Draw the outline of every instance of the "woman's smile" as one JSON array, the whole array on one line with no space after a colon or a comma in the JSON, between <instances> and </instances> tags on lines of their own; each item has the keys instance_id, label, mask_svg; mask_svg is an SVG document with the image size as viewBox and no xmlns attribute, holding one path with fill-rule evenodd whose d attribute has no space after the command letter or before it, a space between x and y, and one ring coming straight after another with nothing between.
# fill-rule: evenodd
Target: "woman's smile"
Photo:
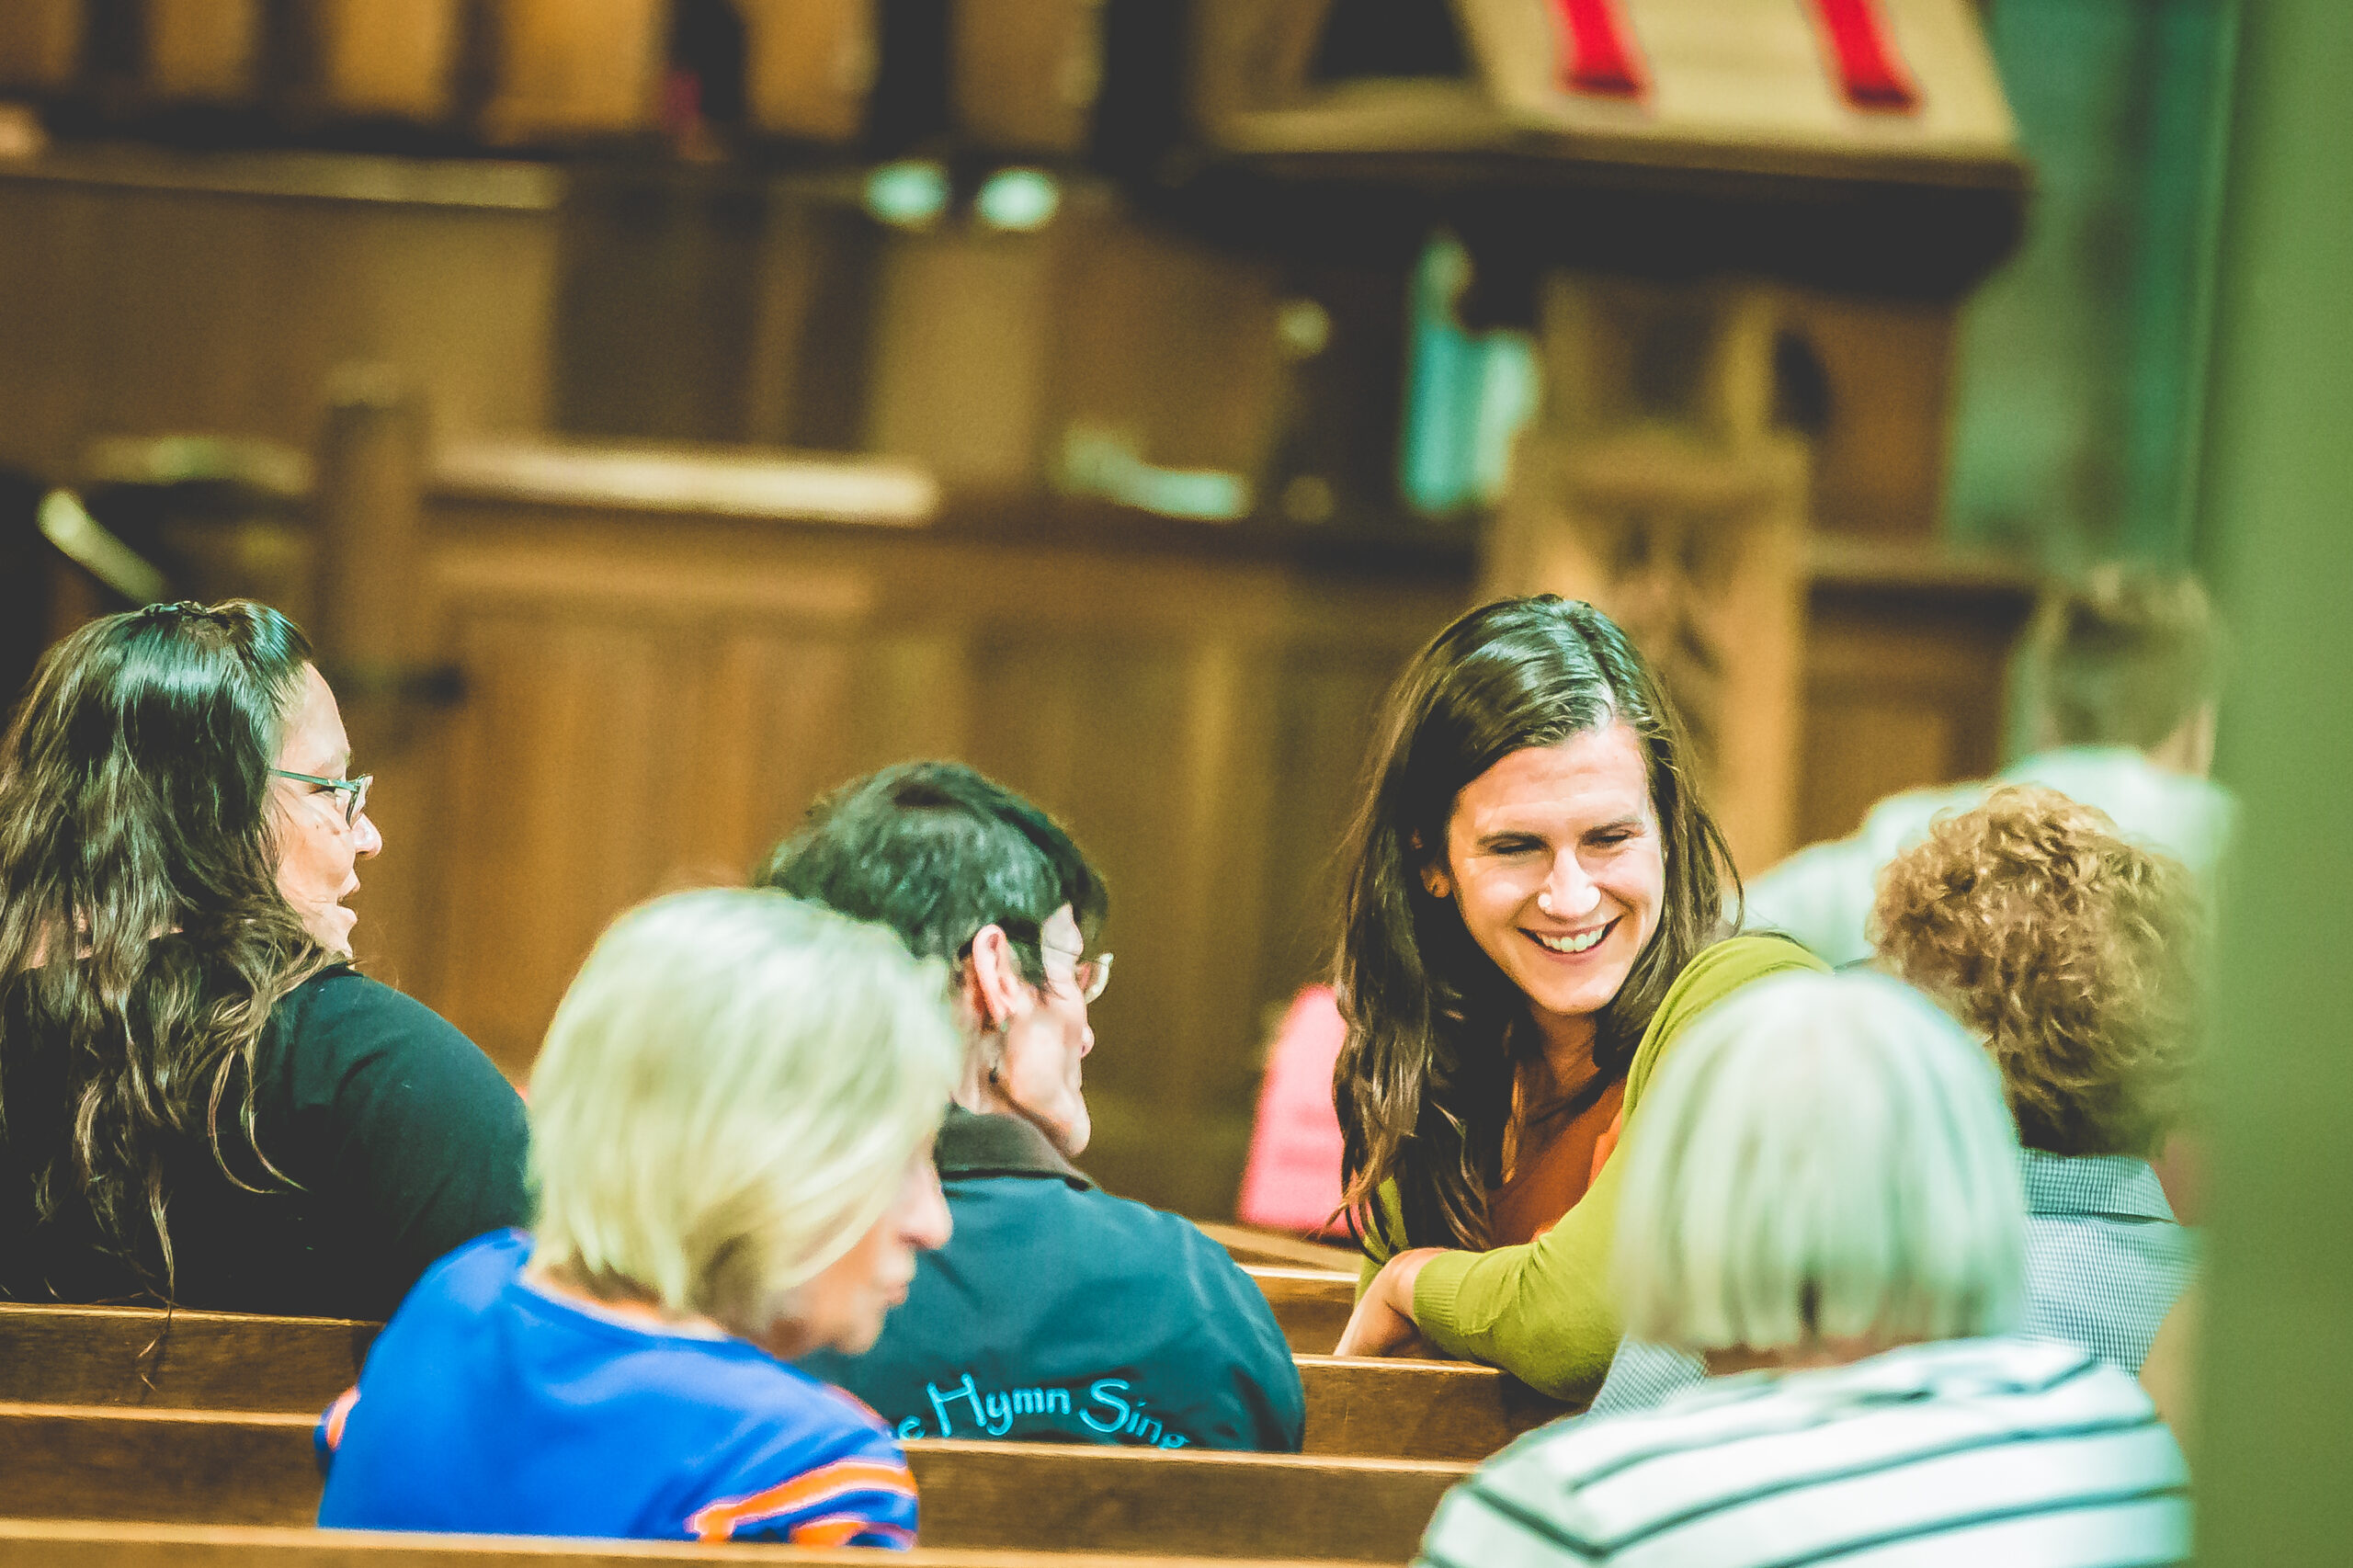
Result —
<instances>
[{"instance_id":1,"label":"woman's smile","mask_svg":"<svg viewBox=\"0 0 2353 1568\"><path fill-rule=\"evenodd\" d=\"M1620 923L1614 918L1576 932L1555 935L1522 928L1522 933L1549 953L1561 957L1576 957L1589 952L1608 937Z\"/></svg>"}]
</instances>

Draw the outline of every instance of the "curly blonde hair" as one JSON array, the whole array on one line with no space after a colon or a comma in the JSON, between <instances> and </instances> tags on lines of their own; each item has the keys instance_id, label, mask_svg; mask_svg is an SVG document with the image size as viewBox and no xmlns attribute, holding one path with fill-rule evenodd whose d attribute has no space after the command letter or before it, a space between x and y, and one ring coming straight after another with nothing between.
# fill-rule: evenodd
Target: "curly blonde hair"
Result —
<instances>
[{"instance_id":1,"label":"curly blonde hair","mask_svg":"<svg viewBox=\"0 0 2353 1568\"><path fill-rule=\"evenodd\" d=\"M1882 967L1929 993L1988 1041L2025 1146L2058 1154L2151 1154L2178 1118L2186 1076L2200 1034L2203 897L2186 869L2171 858L2125 841L2107 814L2043 787L2004 788L1972 811L1939 819L1928 836L1882 870L1869 930Z\"/></svg>"}]
</instances>

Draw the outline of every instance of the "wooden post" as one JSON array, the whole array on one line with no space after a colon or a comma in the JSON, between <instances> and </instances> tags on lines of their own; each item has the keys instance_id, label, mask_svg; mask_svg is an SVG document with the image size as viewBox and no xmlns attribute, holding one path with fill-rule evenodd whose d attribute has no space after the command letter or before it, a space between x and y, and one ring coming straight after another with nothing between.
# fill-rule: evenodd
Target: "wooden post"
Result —
<instances>
[{"instance_id":1,"label":"wooden post","mask_svg":"<svg viewBox=\"0 0 2353 1568\"><path fill-rule=\"evenodd\" d=\"M396 691L402 676L427 653L415 604L424 562L420 534L422 488L426 462L424 416L418 398L398 371L383 364L353 364L339 368L330 379L326 424L317 472L319 531L314 564L316 619L311 634L332 674L338 674L353 692Z\"/></svg>"},{"instance_id":2,"label":"wooden post","mask_svg":"<svg viewBox=\"0 0 2353 1568\"><path fill-rule=\"evenodd\" d=\"M869 96L879 67L876 0L738 0L746 32L745 64L747 115L755 128L767 133L832 144L854 143L864 131Z\"/></svg>"},{"instance_id":3,"label":"wooden post","mask_svg":"<svg viewBox=\"0 0 2353 1568\"><path fill-rule=\"evenodd\" d=\"M425 728L433 711L462 695L456 669L443 661L437 639L438 614L422 529L423 493L427 463L426 419L419 397L400 372L381 363L342 366L329 380L327 417L317 465L313 641L323 671L336 692L358 770L377 778L368 813L385 840L385 856L364 868L357 950L381 978L415 992L426 984L433 883L429 853L434 750Z\"/></svg>"},{"instance_id":4,"label":"wooden post","mask_svg":"<svg viewBox=\"0 0 2353 1568\"><path fill-rule=\"evenodd\" d=\"M655 129L657 97L665 62L664 24L668 9L660 0L506 0L500 7L495 88L483 115L483 134L493 142L506 143L635 134Z\"/></svg>"},{"instance_id":5,"label":"wooden post","mask_svg":"<svg viewBox=\"0 0 2353 1568\"><path fill-rule=\"evenodd\" d=\"M145 96L158 103L248 104L258 96L265 18L262 0L146 0Z\"/></svg>"},{"instance_id":6,"label":"wooden post","mask_svg":"<svg viewBox=\"0 0 2353 1568\"><path fill-rule=\"evenodd\" d=\"M951 28L954 53L951 92L957 119L966 133L981 144L1006 152L1067 156L1086 150L1102 68L1102 0L958 0Z\"/></svg>"},{"instance_id":7,"label":"wooden post","mask_svg":"<svg viewBox=\"0 0 2353 1568\"><path fill-rule=\"evenodd\" d=\"M331 115L357 118L392 117L428 124L449 119L455 108L458 64L464 28L463 0L316 0L316 87L320 108Z\"/></svg>"},{"instance_id":8,"label":"wooden post","mask_svg":"<svg viewBox=\"0 0 2353 1568\"><path fill-rule=\"evenodd\" d=\"M83 0L13 0L0 7L0 87L56 92L70 87L79 71L85 35L85 5Z\"/></svg>"},{"instance_id":9,"label":"wooden post","mask_svg":"<svg viewBox=\"0 0 2353 1568\"><path fill-rule=\"evenodd\" d=\"M1546 407L1524 439L1490 541L1484 580L1491 595L1552 592L1593 602L1618 620L1657 669L1692 733L1708 798L1745 874L1764 869L1790 847L1801 734L1808 452L1801 439L1770 429L1773 296L1760 287L1684 288L1590 280L1558 273L1546 285L1540 324Z\"/></svg>"}]
</instances>

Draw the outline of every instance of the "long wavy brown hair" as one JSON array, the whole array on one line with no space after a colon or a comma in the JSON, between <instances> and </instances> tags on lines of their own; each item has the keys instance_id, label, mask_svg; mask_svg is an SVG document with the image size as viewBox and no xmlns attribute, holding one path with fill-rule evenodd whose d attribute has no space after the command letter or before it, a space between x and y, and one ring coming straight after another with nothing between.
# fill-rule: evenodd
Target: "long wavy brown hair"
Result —
<instances>
[{"instance_id":1,"label":"long wavy brown hair","mask_svg":"<svg viewBox=\"0 0 2353 1568\"><path fill-rule=\"evenodd\" d=\"M1597 1025L1594 1052L1599 1085L1623 1074L1644 1028L1683 967L1725 927L1727 889L1738 921L1739 880L1722 833L1699 799L1684 729L1663 687L1613 621L1590 605L1550 596L1492 602L1458 619L1419 653L1388 696L1370 770L1368 793L1350 831L1336 982L1348 1033L1335 1073L1335 1101L1344 1137L1344 1205L1354 1234L1371 1230L1389 1249L1428 1244L1483 1249L1490 1239L1486 1194L1498 1182L1517 1061L1533 1048L1526 999L1472 938L1453 901L1430 894L1421 872L1444 856L1448 825L1461 790L1510 753L1558 744L1623 720L1640 738L1664 848L1665 881L1660 924ZM1380 1186L1393 1179L1401 1200L1402 1238L1375 1201Z\"/></svg>"},{"instance_id":2,"label":"long wavy brown hair","mask_svg":"<svg viewBox=\"0 0 2353 1568\"><path fill-rule=\"evenodd\" d=\"M0 746L0 1137L33 1180L35 1216L47 1223L77 1194L106 1239L170 1299L174 1275L165 1170L171 1143L200 1136L229 1179L247 1186L222 1152L222 1116L230 1106L254 1154L255 1054L275 1005L329 960L278 891L268 801L283 723L300 699L313 650L291 620L260 604L163 604L87 623L45 655Z\"/></svg>"}]
</instances>

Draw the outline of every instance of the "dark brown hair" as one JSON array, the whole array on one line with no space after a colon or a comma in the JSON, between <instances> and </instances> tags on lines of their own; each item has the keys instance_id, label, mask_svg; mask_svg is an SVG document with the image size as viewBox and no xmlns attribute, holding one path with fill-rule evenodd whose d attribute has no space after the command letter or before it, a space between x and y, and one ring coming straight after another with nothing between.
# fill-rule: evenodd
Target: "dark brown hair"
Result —
<instances>
[{"instance_id":1,"label":"dark brown hair","mask_svg":"<svg viewBox=\"0 0 2353 1568\"><path fill-rule=\"evenodd\" d=\"M1870 927L1881 965L1935 996L1989 1044L2025 1146L2057 1154L2151 1154L2178 1117L2179 1098L2200 1032L2204 902L2188 869L2168 857L2127 842L2105 814L2045 788L2021 786L2001 790L1974 810L1945 818L1882 870Z\"/></svg>"},{"instance_id":2,"label":"dark brown hair","mask_svg":"<svg viewBox=\"0 0 2353 1568\"><path fill-rule=\"evenodd\" d=\"M107 1240L169 1296L174 1270L167 1222L166 1146L176 1138L206 1138L224 1176L245 1186L222 1155L219 1120L224 1102L238 1106L246 1143L253 1144L254 1054L276 1002L329 960L277 888L278 852L267 808L283 722L300 699L312 648L293 623L266 606L165 604L91 621L45 655L0 747L0 1135L33 1179L35 1213L48 1222L68 1191L79 1191Z\"/></svg>"},{"instance_id":3,"label":"dark brown hair","mask_svg":"<svg viewBox=\"0 0 2353 1568\"><path fill-rule=\"evenodd\" d=\"M1366 797L1351 829L1336 982L1348 1033L1335 1074L1336 1105L1344 1137L1344 1203L1358 1235L1369 1223L1389 1246L1487 1244L1487 1189L1497 1179L1513 1084L1513 1038L1526 1016L1526 998L1472 939L1453 902L1428 893L1421 871L1441 857L1459 792L1510 753L1553 744L1624 721L1640 739L1665 855L1665 885L1660 924L1597 1024L1594 1055L1603 1082L1623 1074L1648 1022L1683 967L1722 929L1726 889L1737 902L1740 883L1722 834L1699 797L1684 730L1664 688L1617 626L1589 604L1545 596L1490 603L1458 619L1418 654L1387 698ZM1394 1179L1402 1203L1404 1236L1392 1236L1374 1198L1382 1182Z\"/></svg>"}]
</instances>

